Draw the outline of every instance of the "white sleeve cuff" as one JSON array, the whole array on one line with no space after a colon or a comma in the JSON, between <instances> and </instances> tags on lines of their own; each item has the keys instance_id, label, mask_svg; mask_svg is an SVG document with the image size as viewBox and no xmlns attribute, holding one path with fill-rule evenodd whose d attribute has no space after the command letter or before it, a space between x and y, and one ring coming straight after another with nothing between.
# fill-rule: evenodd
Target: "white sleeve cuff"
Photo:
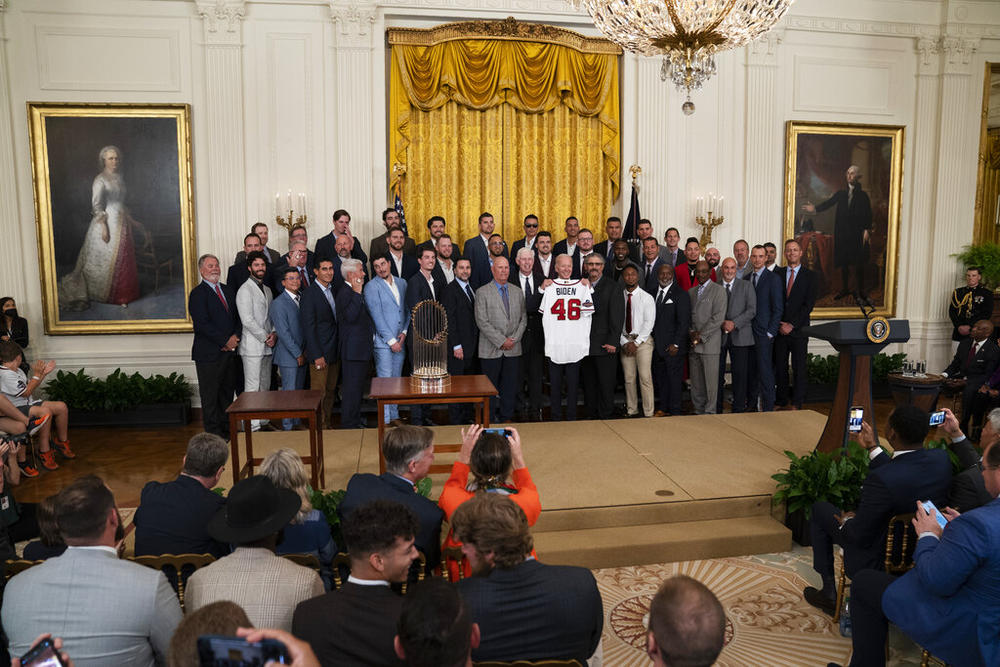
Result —
<instances>
[{"instance_id":1,"label":"white sleeve cuff","mask_svg":"<svg viewBox=\"0 0 1000 667\"><path fill-rule=\"evenodd\" d=\"M918 536L918 541L926 537L931 537L940 540L940 538L937 534L933 532L928 531L926 532L921 532Z\"/></svg>"},{"instance_id":2,"label":"white sleeve cuff","mask_svg":"<svg viewBox=\"0 0 1000 667\"><path fill-rule=\"evenodd\" d=\"M398 342L398 339L395 337L394 337L386 342L390 347Z\"/></svg>"},{"instance_id":3,"label":"white sleeve cuff","mask_svg":"<svg viewBox=\"0 0 1000 667\"><path fill-rule=\"evenodd\" d=\"M453 347L453 351L458 351L462 350L463 346L461 345L457 345Z\"/></svg>"},{"instance_id":4,"label":"white sleeve cuff","mask_svg":"<svg viewBox=\"0 0 1000 667\"><path fill-rule=\"evenodd\" d=\"M869 451L870 460L874 460L882 451L881 446L876 446Z\"/></svg>"}]
</instances>

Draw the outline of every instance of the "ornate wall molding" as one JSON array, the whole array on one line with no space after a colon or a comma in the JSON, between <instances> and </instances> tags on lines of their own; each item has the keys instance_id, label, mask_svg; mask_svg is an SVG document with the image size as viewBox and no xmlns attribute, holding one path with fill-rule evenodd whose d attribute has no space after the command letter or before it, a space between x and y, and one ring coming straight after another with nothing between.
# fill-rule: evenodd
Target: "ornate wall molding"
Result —
<instances>
[{"instance_id":1,"label":"ornate wall molding","mask_svg":"<svg viewBox=\"0 0 1000 667\"><path fill-rule=\"evenodd\" d=\"M532 41L565 45L586 53L621 54L623 49L605 39L586 36L570 30L550 25L518 21L513 15L501 20L489 20L446 23L429 29L409 28L391 28L388 32L389 44L424 45L431 45L452 40L475 38L482 38Z\"/></svg>"},{"instance_id":2,"label":"ornate wall molding","mask_svg":"<svg viewBox=\"0 0 1000 667\"><path fill-rule=\"evenodd\" d=\"M242 22L245 17L246 7L246 0L197 0L197 10L204 23L204 34L207 42L215 44L240 44L242 40L241 31Z\"/></svg>"},{"instance_id":3,"label":"ornate wall molding","mask_svg":"<svg viewBox=\"0 0 1000 667\"><path fill-rule=\"evenodd\" d=\"M776 67L778 63L778 47L784 41L785 31L783 28L777 28L767 33L761 38L753 42L746 47L747 51L747 64L750 65Z\"/></svg>"},{"instance_id":4,"label":"ornate wall molding","mask_svg":"<svg viewBox=\"0 0 1000 667\"><path fill-rule=\"evenodd\" d=\"M341 0L329 0L331 19L336 27L337 36L346 44L361 45L370 42L374 33L373 29L378 19L376 3L356 0L345 2Z\"/></svg>"},{"instance_id":5,"label":"ornate wall molding","mask_svg":"<svg viewBox=\"0 0 1000 667\"><path fill-rule=\"evenodd\" d=\"M816 31L820 32L892 36L899 37L937 37L941 31L940 25L877 21L871 21L829 17L787 16L784 24L786 29L791 30ZM996 29L1000 34L1000 25Z\"/></svg>"},{"instance_id":6,"label":"ornate wall molding","mask_svg":"<svg viewBox=\"0 0 1000 667\"><path fill-rule=\"evenodd\" d=\"M940 49L944 56L945 74L971 74L970 65L972 55L979 49L980 39L963 37L950 34L941 38Z\"/></svg>"}]
</instances>

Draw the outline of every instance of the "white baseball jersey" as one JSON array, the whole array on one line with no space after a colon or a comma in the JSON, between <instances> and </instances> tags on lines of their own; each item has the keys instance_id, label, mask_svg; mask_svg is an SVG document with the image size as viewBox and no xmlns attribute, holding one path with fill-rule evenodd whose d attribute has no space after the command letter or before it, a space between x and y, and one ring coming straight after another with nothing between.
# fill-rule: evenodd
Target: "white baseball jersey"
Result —
<instances>
[{"instance_id":1,"label":"white baseball jersey","mask_svg":"<svg viewBox=\"0 0 1000 667\"><path fill-rule=\"evenodd\" d=\"M567 364L579 361L589 354L591 319L594 309L591 287L583 285L579 280L568 280L556 279L544 291L539 311L542 315L542 320L545 337L545 355L553 362L559 364Z\"/></svg>"}]
</instances>

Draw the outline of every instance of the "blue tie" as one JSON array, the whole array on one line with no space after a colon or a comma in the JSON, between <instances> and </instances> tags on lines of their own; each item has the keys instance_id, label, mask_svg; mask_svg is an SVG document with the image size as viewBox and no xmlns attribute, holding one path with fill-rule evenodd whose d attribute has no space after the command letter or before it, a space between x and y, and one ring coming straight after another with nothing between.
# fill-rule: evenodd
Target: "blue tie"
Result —
<instances>
[{"instance_id":1,"label":"blue tie","mask_svg":"<svg viewBox=\"0 0 1000 667\"><path fill-rule=\"evenodd\" d=\"M328 302L335 319L336 319L336 309L335 305L334 300L331 293L331 290L328 286L326 289L323 289L324 296Z\"/></svg>"},{"instance_id":2,"label":"blue tie","mask_svg":"<svg viewBox=\"0 0 1000 667\"><path fill-rule=\"evenodd\" d=\"M474 295L470 285L466 284L465 289L465 291L470 301L474 304L475 302Z\"/></svg>"},{"instance_id":3,"label":"blue tie","mask_svg":"<svg viewBox=\"0 0 1000 667\"><path fill-rule=\"evenodd\" d=\"M500 291L501 297L504 305L506 314L509 319L510 314L508 294L506 285L500 285Z\"/></svg>"}]
</instances>

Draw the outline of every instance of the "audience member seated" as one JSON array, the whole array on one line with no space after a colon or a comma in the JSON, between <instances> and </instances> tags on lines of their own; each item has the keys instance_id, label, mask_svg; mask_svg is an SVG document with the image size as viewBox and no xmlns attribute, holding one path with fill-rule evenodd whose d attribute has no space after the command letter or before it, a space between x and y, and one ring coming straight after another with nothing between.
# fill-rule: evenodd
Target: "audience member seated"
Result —
<instances>
[{"instance_id":1,"label":"audience member seated","mask_svg":"<svg viewBox=\"0 0 1000 667\"><path fill-rule=\"evenodd\" d=\"M220 559L230 551L227 544L212 539L207 528L209 522L225 504L225 499L211 490L218 485L229 455L229 446L220 436L202 432L192 437L188 444L181 473L175 480L164 483L152 481L146 484L141 492L140 503L133 520L135 527L135 555L190 554L208 553Z\"/></svg>"},{"instance_id":2,"label":"audience member seated","mask_svg":"<svg viewBox=\"0 0 1000 667\"><path fill-rule=\"evenodd\" d=\"M428 475L434 458L433 445L433 432L427 427L404 425L386 431L381 452L385 460L386 472L378 476L368 473L360 473L353 475L349 482L345 495L337 510L341 521L361 505L376 499L392 500L408 507L417 515L420 524L416 537L416 546L425 556L428 572L440 562L440 532L443 512L434 502L416 492L415 484Z\"/></svg>"},{"instance_id":3,"label":"audience member seated","mask_svg":"<svg viewBox=\"0 0 1000 667\"><path fill-rule=\"evenodd\" d=\"M916 501L913 525L919 537L914 554L914 568L897 579L883 572L867 569L857 573L852 581L851 600L853 657L850 664L856 666L884 665L887 622L891 622L934 657L951 665L1000 665L1000 499L1000 446L994 443L983 454L981 475L992 499L988 505L961 514L949 507L941 512L948 521L943 530L932 516Z\"/></svg>"},{"instance_id":4,"label":"audience member seated","mask_svg":"<svg viewBox=\"0 0 1000 667\"><path fill-rule=\"evenodd\" d=\"M524 461L519 434L515 428L507 427L512 434L506 438L496 433L484 432L482 426L474 424L462 431L462 447L439 499L439 505L449 521L458 507L478 492L505 494L523 509L530 527L536 523L541 511L539 495ZM458 580L459 563L449 561L447 565L452 581ZM451 531L443 544L446 548L461 546ZM468 562L464 560L461 565L466 577L471 574ZM508 478L513 478L513 484L508 483Z\"/></svg>"},{"instance_id":5,"label":"audience member seated","mask_svg":"<svg viewBox=\"0 0 1000 667\"><path fill-rule=\"evenodd\" d=\"M602 601L592 572L582 567L545 565L530 557L533 541L524 510L502 494L478 494L458 507L452 519L456 537L463 542L462 552L470 562L474 576L457 583L472 619L481 630L481 643L471 654L475 661L504 661L542 659L573 659L585 661L594 654L600 643L603 625Z\"/></svg>"},{"instance_id":6,"label":"audience member seated","mask_svg":"<svg viewBox=\"0 0 1000 667\"><path fill-rule=\"evenodd\" d=\"M703 583L684 575L676 575L663 582L650 604L646 650L656 667L679 665L686 667L712 667L724 646L726 621L724 609L714 594Z\"/></svg>"},{"instance_id":7,"label":"audience member seated","mask_svg":"<svg viewBox=\"0 0 1000 667\"><path fill-rule=\"evenodd\" d=\"M894 452L891 458L880 448L868 423L864 422L858 440L869 453L871 460L868 474L864 480L856 512L846 512L825 501L813 504L810 526L813 548L813 567L822 577L822 589L806 587L803 594L808 603L832 615L835 607L836 589L834 575L833 544L840 544L844 550L844 565L847 576L852 578L861 569L882 567L888 521L893 515L911 513L915 500L930 499L939 507L944 507L952 475L951 465L947 452L939 449L923 449L923 444L929 430L929 415L915 406L899 406L889 416L886 437Z\"/></svg>"},{"instance_id":8,"label":"audience member seated","mask_svg":"<svg viewBox=\"0 0 1000 667\"><path fill-rule=\"evenodd\" d=\"M945 386L956 390L962 389L962 418L960 424L963 431L968 431L977 393L996 370L1000 361L1000 349L992 338L993 324L988 320L980 320L973 325L969 337L961 341L954 357L941 374L946 378Z\"/></svg>"},{"instance_id":9,"label":"audience member seated","mask_svg":"<svg viewBox=\"0 0 1000 667\"><path fill-rule=\"evenodd\" d=\"M295 611L292 629L294 635L307 641L324 665L402 665L394 650L394 636L403 601L402 597L392 590L391 584L405 582L411 565L418 557L414 539L419 525L416 514L400 503L379 499L361 506L346 515L341 528L351 561L351 573L343 587L299 604Z\"/></svg>"},{"instance_id":10,"label":"audience member seated","mask_svg":"<svg viewBox=\"0 0 1000 667\"><path fill-rule=\"evenodd\" d=\"M3 437L0 441L0 563L8 559L16 559L15 544L21 541L35 538L40 534L36 516L36 505L32 503L22 504L15 499L11 487L20 483L21 468L15 462L23 446L13 439Z\"/></svg>"},{"instance_id":11,"label":"audience member seated","mask_svg":"<svg viewBox=\"0 0 1000 667\"><path fill-rule=\"evenodd\" d=\"M23 550L23 559L32 561L43 560L62 555L68 547L59 532L55 514L55 506L56 494L45 498L36 506L35 511L39 535L39 539L28 543Z\"/></svg>"},{"instance_id":12,"label":"audience member seated","mask_svg":"<svg viewBox=\"0 0 1000 667\"><path fill-rule=\"evenodd\" d=\"M255 475L236 483L230 491L226 505L208 523L208 534L217 541L235 545L234 552L195 572L188 581L185 595L186 609L189 613L218 600L231 600L243 608L254 625L289 630L291 626L293 611L298 603L324 593L322 581L315 571L278 556L274 553L280 532L299 511L302 501L294 491L276 487L266 476Z\"/></svg>"},{"instance_id":13,"label":"audience member seated","mask_svg":"<svg viewBox=\"0 0 1000 667\"><path fill-rule=\"evenodd\" d=\"M252 625L244 610L232 601L218 601L186 614L178 626L170 642L167 664L168 667L192 667L200 664L197 642L199 636L205 635L234 636L240 627L250 628Z\"/></svg>"},{"instance_id":14,"label":"audience member seated","mask_svg":"<svg viewBox=\"0 0 1000 667\"><path fill-rule=\"evenodd\" d=\"M262 629L240 628L237 632L237 636L243 638L248 642L259 642L265 639L280 641L286 648L291 659L291 667L320 667L320 663L312 649L308 643L297 638L287 632L275 629Z\"/></svg>"},{"instance_id":15,"label":"audience member seated","mask_svg":"<svg viewBox=\"0 0 1000 667\"><path fill-rule=\"evenodd\" d=\"M60 532L68 547L63 555L50 559L11 578L3 595L2 623L9 640L11 655L21 655L27 651L40 631L51 629L58 632L77 667L106 667L110 665L152 666L165 660L170 640L181 618L181 610L176 596L162 572L118 558L116 546L125 534L112 492L99 477L90 475L79 478L61 490L56 497L55 513Z\"/></svg>"},{"instance_id":16,"label":"audience member seated","mask_svg":"<svg viewBox=\"0 0 1000 667\"><path fill-rule=\"evenodd\" d=\"M299 455L293 449L285 448L273 452L265 458L261 465L260 473L270 479L276 487L293 490L300 498L302 504L297 514L282 530L282 537L276 548L276 554L310 554L316 556L323 570L322 576L326 590L332 588L332 575L331 566L333 558L337 552L337 547L332 538L329 524L325 515L319 510L312 507L309 497L309 477Z\"/></svg>"},{"instance_id":17,"label":"audience member seated","mask_svg":"<svg viewBox=\"0 0 1000 667\"><path fill-rule=\"evenodd\" d=\"M409 667L472 667L471 650L478 647L480 640L479 626L471 621L468 610L457 589L437 577L416 584L404 597L394 642L396 655Z\"/></svg>"},{"instance_id":18,"label":"audience member seated","mask_svg":"<svg viewBox=\"0 0 1000 667\"><path fill-rule=\"evenodd\" d=\"M32 397L33 393L56 367L55 361L36 360L31 367L32 375L30 381L20 366L23 359L21 348L11 341L0 341L0 392L19 410L28 418L39 418L50 417L41 425L38 450L43 466L48 470L58 470L52 446L66 459L76 458L70 448L68 433L68 409L65 403L58 401L44 401ZM50 431L53 422L55 423L56 437L52 439Z\"/></svg>"},{"instance_id":19,"label":"audience member seated","mask_svg":"<svg viewBox=\"0 0 1000 667\"><path fill-rule=\"evenodd\" d=\"M949 446L958 459L962 470L953 476L948 495L948 505L960 512L966 512L986 504L993 500L985 486L980 467L981 457L974 446L961 430L957 418L950 410L944 408L945 420L941 427L952 442ZM987 416L978 442L983 450L1000 441L1000 408L991 411Z\"/></svg>"}]
</instances>

